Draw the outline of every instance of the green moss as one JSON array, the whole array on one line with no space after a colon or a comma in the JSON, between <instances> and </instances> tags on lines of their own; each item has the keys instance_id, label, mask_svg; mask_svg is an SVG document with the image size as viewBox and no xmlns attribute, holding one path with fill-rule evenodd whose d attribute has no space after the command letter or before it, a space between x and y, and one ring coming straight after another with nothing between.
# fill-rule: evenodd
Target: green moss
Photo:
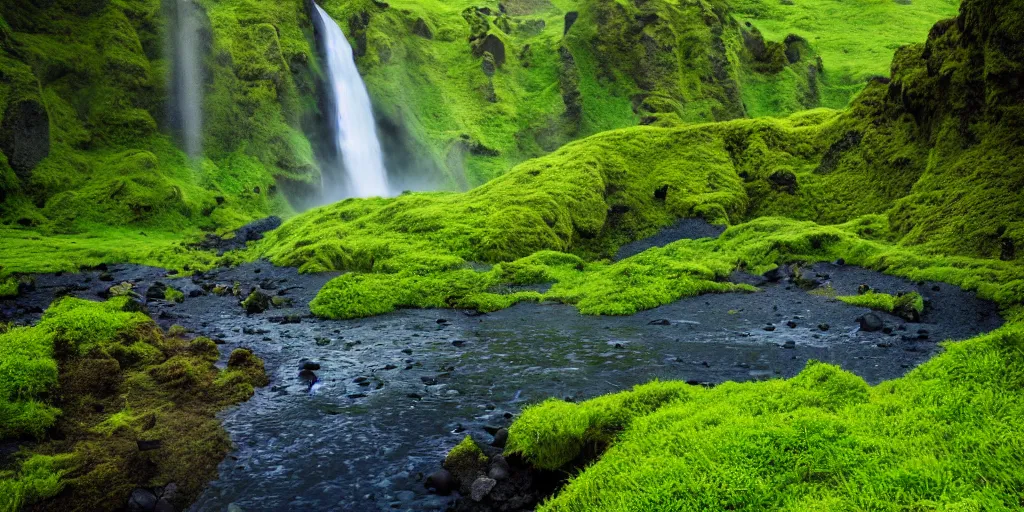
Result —
<instances>
[{"instance_id":1,"label":"green moss","mask_svg":"<svg viewBox=\"0 0 1024 512\"><path fill-rule=\"evenodd\" d=\"M181 494L174 506L186 506L211 478L230 444L215 416L220 408L249 398L255 387L267 384L262 362L248 351L235 350L225 370L217 370L218 349L208 338L191 341L165 336L145 314L125 312L129 298L123 297L100 303L65 297L52 305L36 326L15 328L0 334L0 371L5 377L0 387L0 438L35 436L41 441L21 447L28 458L18 470L0 474L0 489L4 489L4 510L12 510L44 500L47 509L118 508L132 489L177 483ZM139 451L136 441L161 441L153 453ZM49 439L44 433L59 420L62 436Z\"/></svg>"},{"instance_id":2,"label":"green moss","mask_svg":"<svg viewBox=\"0 0 1024 512\"><path fill-rule=\"evenodd\" d=\"M753 23L768 40L781 41L792 33L804 38L824 62L824 72L821 76L821 101L818 105L833 108L844 108L871 76L887 76L894 51L904 45L919 42L935 22L955 15L960 2L956 0L917 0L910 2L874 1L855 5L836 0L817 0L786 2L773 2L758 0L734 0L729 3L740 21ZM760 89L744 82L744 102L749 106L751 115L773 115L779 110L763 109L765 102L753 102L747 92Z\"/></svg>"},{"instance_id":3,"label":"green moss","mask_svg":"<svg viewBox=\"0 0 1024 512\"><path fill-rule=\"evenodd\" d=\"M924 309L924 301L922 296L915 292L896 295L892 295L883 293L869 292L865 294L853 296L841 296L835 297L839 300L852 305L871 308L877 310L891 313L903 310L909 310L914 311L918 314L922 313Z\"/></svg>"},{"instance_id":4,"label":"green moss","mask_svg":"<svg viewBox=\"0 0 1024 512\"><path fill-rule=\"evenodd\" d=\"M19 292L19 280L14 277L8 277L0 280L0 298L7 298L16 297Z\"/></svg>"},{"instance_id":5,"label":"green moss","mask_svg":"<svg viewBox=\"0 0 1024 512\"><path fill-rule=\"evenodd\" d=\"M313 51L303 2L296 0L263 5L245 0L197 3L204 48L210 55L203 67L211 76L204 90L204 158L188 159L176 145L173 124L167 114L169 95L165 81L171 70L162 47L174 22L171 11L163 12L160 0L131 0L83 8L64 2L35 5L5 5L0 12L9 31L0 55L4 64L4 82L13 85L0 88L0 112L12 101L30 101L44 106L50 129L50 140L33 142L49 145L49 155L32 169L12 178L0 164L0 185L6 199L0 203L1 224L29 226L46 237L88 232L91 239L117 237L107 229L128 226L136 233L140 227L180 239L182 234L199 239L201 232L237 227L253 218L291 211L275 182L315 183L320 173L313 159L310 144L298 128L315 116ZM90 242L89 251L103 250L112 260L125 252Z\"/></svg>"},{"instance_id":6,"label":"green moss","mask_svg":"<svg viewBox=\"0 0 1024 512\"><path fill-rule=\"evenodd\" d=\"M45 455L34 455L21 462L17 470L0 472L0 511L9 512L15 512L21 509L24 505L42 500L54 496L64 488L60 478L74 463L74 456L64 455L51 456Z\"/></svg>"},{"instance_id":7,"label":"green moss","mask_svg":"<svg viewBox=\"0 0 1024 512\"><path fill-rule=\"evenodd\" d=\"M165 291L164 299L170 302L176 302L178 303L183 302L185 297L183 292L172 287L168 286Z\"/></svg>"},{"instance_id":8,"label":"green moss","mask_svg":"<svg viewBox=\"0 0 1024 512\"><path fill-rule=\"evenodd\" d=\"M841 301L855 306L859 306L886 312L891 312L895 309L896 297L890 294L870 292L862 295L850 296L840 296L835 298Z\"/></svg>"},{"instance_id":9,"label":"green moss","mask_svg":"<svg viewBox=\"0 0 1024 512\"><path fill-rule=\"evenodd\" d=\"M586 443L595 429L564 429L575 418L588 418L583 424L607 421L617 414L623 419L611 446L598 461L575 476L561 492L540 508L544 510L629 510L659 508L659 504L670 503L681 511L729 508L807 510L859 508L892 510L924 503L937 508L969 505L998 509L1016 507L1023 475L1010 454L1024 436L1024 431L1012 419L1021 413L1020 385L1023 374L1020 348L1024 334L1019 324L971 340L947 345L946 352L902 378L870 388L858 377L826 364L812 362L794 379L742 384L728 383L709 389L672 383L656 383L575 405L553 400L527 409L510 430L509 449L547 467L558 467L573 455L560 453L564 445L552 441L565 438L567 445ZM636 414L619 404L632 395L659 389L669 399L659 407Z\"/></svg>"}]
</instances>

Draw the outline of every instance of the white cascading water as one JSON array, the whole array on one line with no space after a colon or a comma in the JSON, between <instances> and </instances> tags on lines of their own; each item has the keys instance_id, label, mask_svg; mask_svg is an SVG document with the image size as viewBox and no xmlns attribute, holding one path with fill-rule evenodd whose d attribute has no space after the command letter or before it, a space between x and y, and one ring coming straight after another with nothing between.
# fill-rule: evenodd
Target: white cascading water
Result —
<instances>
[{"instance_id":1,"label":"white cascading water","mask_svg":"<svg viewBox=\"0 0 1024 512\"><path fill-rule=\"evenodd\" d=\"M344 176L330 176L330 170L325 171L324 196L329 202L348 197L388 196L389 192L387 177L368 92L355 64L352 48L339 26L320 6L314 4L322 25L331 103L334 111L336 132L335 136L336 148L344 164Z\"/></svg>"},{"instance_id":2,"label":"white cascading water","mask_svg":"<svg viewBox=\"0 0 1024 512\"><path fill-rule=\"evenodd\" d=\"M194 158L202 154L202 82L199 51L200 23L198 9L192 0L172 0L174 3L176 26L174 37L173 80L173 88L176 94L174 105L184 148L187 154Z\"/></svg>"}]
</instances>

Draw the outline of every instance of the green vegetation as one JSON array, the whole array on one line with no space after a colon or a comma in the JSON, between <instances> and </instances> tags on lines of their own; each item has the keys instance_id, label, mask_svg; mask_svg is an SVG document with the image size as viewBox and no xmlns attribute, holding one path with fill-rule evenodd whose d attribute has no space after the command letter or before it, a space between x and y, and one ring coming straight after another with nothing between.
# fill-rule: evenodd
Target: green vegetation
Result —
<instances>
[{"instance_id":1,"label":"green vegetation","mask_svg":"<svg viewBox=\"0 0 1024 512\"><path fill-rule=\"evenodd\" d=\"M354 42L358 61L380 114L411 144L421 173L425 161L448 171L457 186L477 186L507 171L513 164L551 151L572 140L603 131L642 124L671 125L767 115L783 115L818 106L844 107L871 75L884 74L895 47L920 40L932 23L954 14L957 3L946 0L924 0L907 7L880 0L853 7L831 0L818 0L789 7L762 0L694 2L655 0L639 4L614 0L506 1L503 11L466 0L446 1L396 0L384 7L369 0L334 0L323 3ZM569 11L579 16L567 33L565 19ZM825 33L857 35L826 37ZM739 21L754 21L751 28ZM810 17L816 11L829 13Z\"/></svg>"},{"instance_id":2,"label":"green vegetation","mask_svg":"<svg viewBox=\"0 0 1024 512\"><path fill-rule=\"evenodd\" d=\"M554 400L527 409L510 430L508 451L521 453L540 467L559 468L575 457L586 444L614 442L608 450L539 510L656 510L669 505L678 510L904 510L910 508L940 509L1005 510L1019 507L1024 474L1015 455L1024 442L1024 430L1016 418L1024 413L1024 359L1024 331L1018 323L969 341L947 345L947 351L903 378L870 387L860 378L830 365L812 362L796 378L756 383L726 383L711 389L677 383L653 383L576 405Z\"/></svg>"},{"instance_id":3,"label":"green vegetation","mask_svg":"<svg viewBox=\"0 0 1024 512\"><path fill-rule=\"evenodd\" d=\"M36 252L48 245L67 245L66 235L85 234L82 260L75 249L59 256L76 264L102 253L104 259L146 259L138 254L161 249L160 242L119 248L125 231L148 233L157 240L201 237L201 232L228 229L270 213L291 211L278 185L310 189L320 178L309 142L299 129L316 115L316 72L304 3L298 0L268 4L246 0L198 2L207 57L202 65L209 76L204 99L204 157L191 160L176 146L166 81L173 66L162 47L174 22L173 10L163 11L160 0L121 0L110 2L5 2L0 9L0 142L7 157L0 157L0 221L6 226L32 229L23 234L4 229L19 244L1 248L5 266L25 245ZM36 262L36 266L53 266L52 262Z\"/></svg>"},{"instance_id":4,"label":"green vegetation","mask_svg":"<svg viewBox=\"0 0 1024 512\"><path fill-rule=\"evenodd\" d=\"M312 142L304 135L316 131L318 68L305 2L298 0L270 3L242 0L196 2L203 31L204 71L204 156L192 162L175 146L176 128L167 107L174 90L164 83L173 65L162 48L176 20L157 0L122 0L88 3L5 4L0 10L0 133L22 127L11 156L0 159L0 230L15 243L0 248L1 273L79 269L94 262L130 261L178 268L201 268L213 257L204 253L193 254L172 242L198 240L205 231L222 232L269 213L290 213L284 192L300 204L319 181ZM767 112L782 114L821 104L813 93L819 80L808 75L819 51L815 42L785 41L785 33L767 38L733 19L737 5L746 16L755 10L748 4L648 2L641 6L610 0L507 1L504 13L467 2L393 1L388 8L369 0L324 1L354 42L360 66L377 103L390 166L409 184L426 175L442 175L440 186L472 187L506 172L514 163L545 154L578 137L639 123L671 126L686 122L720 120ZM935 0L899 12L878 3L858 23L889 24L891 15L925 25L944 13ZM869 48L888 48L907 37L908 30L872 38ZM22 255L61 247L53 261L21 261ZM566 35L564 19L568 11L580 16ZM803 33L799 16L791 32Z\"/></svg>"},{"instance_id":5,"label":"green vegetation","mask_svg":"<svg viewBox=\"0 0 1024 512\"><path fill-rule=\"evenodd\" d=\"M841 296L835 297L839 300L852 305L866 307L877 310L891 313L903 311L912 311L918 314L922 313L924 309L924 301L920 294L915 292L895 295L873 292L869 292L861 295L849 296Z\"/></svg>"},{"instance_id":6,"label":"green vegetation","mask_svg":"<svg viewBox=\"0 0 1024 512\"><path fill-rule=\"evenodd\" d=\"M999 330L958 344L905 377L873 387L833 366L812 362L794 379L703 388L661 381L575 405L554 399L527 409L511 428L507 449L543 468L568 470L575 476L544 510L730 509L773 510L1001 510L1021 507L1024 412L1024 219L1021 72L1022 0L967 0L957 20L939 21L923 44L924 27L954 11L948 0L844 4L835 0L733 1L506 0L503 13L468 2L335 0L324 3L350 36L383 120L389 152L441 172L459 192L408 193L392 199L347 200L299 214L246 250L221 256L183 245L266 214L291 212L282 192L309 190L319 173L304 129L316 118L317 66L303 1L200 0L207 26L204 157L191 162L175 145L163 79L170 65L159 48L168 28L157 0L114 0L103 2L4 3L0 14L0 298L17 294L20 274L126 261L191 271L261 258L306 271L341 271L309 305L323 318L354 318L409 307L453 307L492 311L523 301L560 301L589 314L629 314L700 293L755 291L726 279L736 269L760 274L781 264L836 260L918 280L950 282L998 303L1009 323ZM209 481L229 444L214 415L267 382L260 360L238 349L220 371L214 342L161 332L144 314L131 312L131 284L124 283L106 304L63 298L34 327L0 327L0 438L32 440L0 474L0 511L37 503L54 510L118 508L132 488L177 482L182 507ZM614 251L686 216L730 226L719 239L683 240L613 263ZM925 309L921 295L869 293L839 300L912 317ZM483 459L469 437L448 456L445 467L477 471ZM890 77L866 80L892 57ZM243 297L239 283L212 292ZM569 11L580 15L567 34L562 23ZM138 442L160 442L157 449L140 453ZM169 287L165 300L183 300L182 292Z\"/></svg>"},{"instance_id":7,"label":"green vegetation","mask_svg":"<svg viewBox=\"0 0 1024 512\"><path fill-rule=\"evenodd\" d=\"M60 510L118 509L134 487L176 483L184 494L176 500L176 506L187 506L212 476L230 444L215 415L220 408L248 399L255 387L267 384L262 362L245 349L233 352L224 371L215 368L219 349L210 339L200 338L190 341L164 335L151 319L137 310L126 296L100 303L66 297L53 304L34 327L15 327L0 334L0 376L0 439L36 438L39 442L23 445L16 466L0 473L0 510L11 511L45 499L45 509ZM140 453L137 442L156 442L155 450Z\"/></svg>"},{"instance_id":8,"label":"green vegetation","mask_svg":"<svg viewBox=\"0 0 1024 512\"><path fill-rule=\"evenodd\" d=\"M0 279L0 298L8 298L17 296L19 291L19 282L17 278L11 277Z\"/></svg>"},{"instance_id":9,"label":"green vegetation","mask_svg":"<svg viewBox=\"0 0 1024 512\"><path fill-rule=\"evenodd\" d=\"M740 22L749 22L756 26L767 40L780 41L792 34L802 36L822 59L825 69L818 77L820 84L820 107L843 108L862 89L865 82L873 76L887 76L894 52L902 46L919 42L936 21L956 16L960 0L919 0L907 1L871 0L854 3L840 0L801 0L774 2L755 0L731 0L730 4ZM744 83L743 94L750 116L777 115L781 110L772 108L772 103L761 98L763 94L772 95L780 83L792 79L786 72L770 77L751 77Z\"/></svg>"}]
</instances>

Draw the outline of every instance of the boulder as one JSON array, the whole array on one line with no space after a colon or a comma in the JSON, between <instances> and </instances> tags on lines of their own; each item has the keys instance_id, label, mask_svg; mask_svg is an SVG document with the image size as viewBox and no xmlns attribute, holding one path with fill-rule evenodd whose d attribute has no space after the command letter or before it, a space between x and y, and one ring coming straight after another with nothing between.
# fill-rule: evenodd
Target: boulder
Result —
<instances>
[{"instance_id":1,"label":"boulder","mask_svg":"<svg viewBox=\"0 0 1024 512\"><path fill-rule=\"evenodd\" d=\"M860 330L867 332L874 332L881 331L884 327L884 322L879 316L873 313L869 313L857 318L857 320L860 326Z\"/></svg>"},{"instance_id":2,"label":"boulder","mask_svg":"<svg viewBox=\"0 0 1024 512\"><path fill-rule=\"evenodd\" d=\"M427 477L425 483L426 488L439 495L446 496L450 494L457 488L457 484L450 472L444 469L439 469Z\"/></svg>"},{"instance_id":3,"label":"boulder","mask_svg":"<svg viewBox=\"0 0 1024 512\"><path fill-rule=\"evenodd\" d=\"M8 106L0 123L0 149L7 158L9 164L19 178L24 179L29 178L33 169L49 154L50 144L50 133L48 113L40 102L32 99L24 99Z\"/></svg>"},{"instance_id":4,"label":"boulder","mask_svg":"<svg viewBox=\"0 0 1024 512\"><path fill-rule=\"evenodd\" d=\"M167 289L167 285L161 282L156 282L148 288L145 294L146 301L159 300L164 300L166 295Z\"/></svg>"},{"instance_id":5,"label":"boulder","mask_svg":"<svg viewBox=\"0 0 1024 512\"><path fill-rule=\"evenodd\" d=\"M132 491L127 507L130 512L150 512L155 509L158 499L152 492L146 489L137 488Z\"/></svg>"},{"instance_id":6,"label":"boulder","mask_svg":"<svg viewBox=\"0 0 1024 512\"><path fill-rule=\"evenodd\" d=\"M253 290L241 303L242 306L248 314L254 314L261 313L269 309L272 303L272 298L268 295L258 290Z\"/></svg>"},{"instance_id":7,"label":"boulder","mask_svg":"<svg viewBox=\"0 0 1024 512\"><path fill-rule=\"evenodd\" d=\"M487 496L497 483L495 479L487 477L478 477L473 483L471 487L471 498L473 501L480 502Z\"/></svg>"},{"instance_id":8,"label":"boulder","mask_svg":"<svg viewBox=\"0 0 1024 512\"><path fill-rule=\"evenodd\" d=\"M498 448L504 448L507 443L508 439L508 430L504 428L500 428L494 435L491 445Z\"/></svg>"},{"instance_id":9,"label":"boulder","mask_svg":"<svg viewBox=\"0 0 1024 512\"><path fill-rule=\"evenodd\" d=\"M506 62L506 51L503 41L493 34L488 34L474 44L473 53L475 57L482 57L485 53L489 53L493 56L494 64L498 69Z\"/></svg>"}]
</instances>

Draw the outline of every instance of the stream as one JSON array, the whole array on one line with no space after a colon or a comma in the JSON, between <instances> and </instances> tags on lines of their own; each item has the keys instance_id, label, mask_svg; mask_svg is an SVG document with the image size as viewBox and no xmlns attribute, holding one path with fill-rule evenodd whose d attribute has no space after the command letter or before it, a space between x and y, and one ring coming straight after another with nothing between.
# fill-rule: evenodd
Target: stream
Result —
<instances>
[{"instance_id":1,"label":"stream","mask_svg":"<svg viewBox=\"0 0 1024 512\"><path fill-rule=\"evenodd\" d=\"M759 293L698 296L626 317L585 317L568 305L525 303L487 315L451 310L405 310L360 320L328 321L312 318L306 305L333 275L299 275L296 270L258 262L186 278L169 278L162 269L125 265L84 273L37 276L37 289L0 306L0 312L21 322L33 321L55 295L68 294L94 299L112 284L131 280L139 291L158 281L180 288L188 297L181 305L158 300L148 303L151 315L165 328L177 324L221 343L223 358L235 347L249 347L264 359L272 385L259 389L251 400L222 414L224 425L237 447L220 466L220 475L193 506L193 510L444 510L453 498L428 494L422 479L438 468L446 453L467 434L490 444L489 430L508 426L523 407L550 397L582 400L656 379L678 379L699 385L794 376L811 359L835 363L873 383L902 375L941 350L936 341L963 339L998 327L1002 322L994 305L950 285L912 282L850 266L820 263L812 268L841 294L855 294L860 283L885 292L919 291L929 304L920 323L909 324L896 317L877 312L892 332L861 332L856 318L871 311L804 291L783 281L772 283L750 275L741 278L759 284ZM202 287L240 282L244 291L255 286L291 299L295 305L247 316L236 297L207 294Z\"/></svg>"}]
</instances>

